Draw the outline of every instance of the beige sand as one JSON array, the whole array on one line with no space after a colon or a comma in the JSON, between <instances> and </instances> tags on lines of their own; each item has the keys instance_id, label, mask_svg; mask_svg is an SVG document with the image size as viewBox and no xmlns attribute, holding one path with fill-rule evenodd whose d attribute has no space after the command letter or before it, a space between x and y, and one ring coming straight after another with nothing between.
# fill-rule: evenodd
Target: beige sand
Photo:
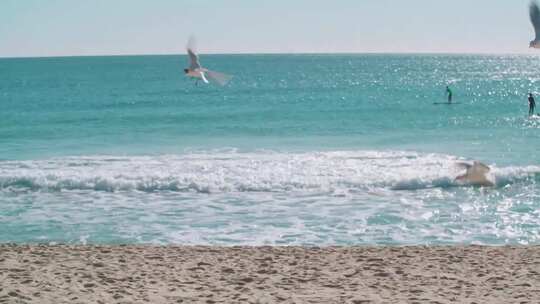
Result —
<instances>
[{"instance_id":1,"label":"beige sand","mask_svg":"<svg viewBox=\"0 0 540 304\"><path fill-rule=\"evenodd\" d=\"M536 303L540 303L540 247L356 247L334 248L268 247L246 248L199 247L105 246L28 246L0 245L0 303L278 303Z\"/></svg>"}]
</instances>

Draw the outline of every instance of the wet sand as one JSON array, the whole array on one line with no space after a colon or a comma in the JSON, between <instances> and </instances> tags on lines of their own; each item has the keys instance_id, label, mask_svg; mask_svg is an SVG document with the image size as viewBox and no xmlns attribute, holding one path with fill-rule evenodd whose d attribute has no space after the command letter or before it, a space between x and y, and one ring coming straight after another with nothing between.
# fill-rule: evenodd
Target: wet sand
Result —
<instances>
[{"instance_id":1,"label":"wet sand","mask_svg":"<svg viewBox=\"0 0 540 304\"><path fill-rule=\"evenodd\" d=\"M514 247L332 247L328 248L274 247L104 246L90 246L0 245L0 303L357 303L540 303L540 246Z\"/></svg>"}]
</instances>

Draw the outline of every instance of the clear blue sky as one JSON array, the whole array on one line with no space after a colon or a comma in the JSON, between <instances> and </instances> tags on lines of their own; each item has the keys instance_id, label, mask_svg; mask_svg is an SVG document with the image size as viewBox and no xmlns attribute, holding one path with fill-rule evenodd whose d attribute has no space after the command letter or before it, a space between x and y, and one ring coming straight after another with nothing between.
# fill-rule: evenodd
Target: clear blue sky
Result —
<instances>
[{"instance_id":1,"label":"clear blue sky","mask_svg":"<svg viewBox=\"0 0 540 304\"><path fill-rule=\"evenodd\" d=\"M534 34L528 18L528 0L405 0L198 0L0 0L0 57L124 54L183 54L187 39L192 34L197 37L199 52L204 53L230 53L381 52L511 53L539 53L527 48Z\"/></svg>"}]
</instances>

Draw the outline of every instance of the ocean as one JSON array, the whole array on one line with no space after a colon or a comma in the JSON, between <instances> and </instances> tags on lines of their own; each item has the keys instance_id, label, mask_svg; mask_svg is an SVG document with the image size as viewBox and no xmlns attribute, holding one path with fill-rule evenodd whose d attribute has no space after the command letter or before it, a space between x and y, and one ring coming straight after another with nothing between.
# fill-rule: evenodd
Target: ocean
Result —
<instances>
[{"instance_id":1,"label":"ocean","mask_svg":"<svg viewBox=\"0 0 540 304\"><path fill-rule=\"evenodd\" d=\"M540 56L494 55L418 55L347 54L341 55L201 55L202 66L235 76L227 86L196 84L182 75L187 62L186 56L125 56L0 59L0 243L268 245L343 245L540 244L540 117L528 117L527 92L540 93ZM496 184L492 187L481 187L460 183L454 179L464 171L456 163L478 160L492 167L488 177ZM454 105L436 104L446 102L445 88L449 83L454 95Z\"/></svg>"}]
</instances>

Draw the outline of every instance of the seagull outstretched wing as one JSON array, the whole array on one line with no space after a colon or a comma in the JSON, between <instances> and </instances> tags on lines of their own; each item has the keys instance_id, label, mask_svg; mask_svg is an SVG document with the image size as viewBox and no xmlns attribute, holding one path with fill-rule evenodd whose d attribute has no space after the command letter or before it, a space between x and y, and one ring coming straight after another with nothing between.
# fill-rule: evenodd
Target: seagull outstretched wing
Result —
<instances>
[{"instance_id":1,"label":"seagull outstretched wing","mask_svg":"<svg viewBox=\"0 0 540 304\"><path fill-rule=\"evenodd\" d=\"M193 70L201 68L198 57L189 47L187 50L189 57L190 65L190 69Z\"/></svg>"},{"instance_id":2,"label":"seagull outstretched wing","mask_svg":"<svg viewBox=\"0 0 540 304\"><path fill-rule=\"evenodd\" d=\"M540 9L536 3L537 2L532 1L529 8L530 15L530 19L535 31L535 40L540 40Z\"/></svg>"},{"instance_id":3,"label":"seagull outstretched wing","mask_svg":"<svg viewBox=\"0 0 540 304\"><path fill-rule=\"evenodd\" d=\"M457 166L463 169L467 170L471 168L472 166L471 164L463 162L458 162L460 163L456 163L456 167Z\"/></svg>"},{"instance_id":4,"label":"seagull outstretched wing","mask_svg":"<svg viewBox=\"0 0 540 304\"><path fill-rule=\"evenodd\" d=\"M194 36L190 36L186 47L189 58L190 69L193 70L201 68L201 67L198 56L196 53L196 42Z\"/></svg>"},{"instance_id":5,"label":"seagull outstretched wing","mask_svg":"<svg viewBox=\"0 0 540 304\"><path fill-rule=\"evenodd\" d=\"M486 165L480 162L476 161L474 161L473 166L474 171L480 173L484 174L488 173L491 169Z\"/></svg>"},{"instance_id":6,"label":"seagull outstretched wing","mask_svg":"<svg viewBox=\"0 0 540 304\"><path fill-rule=\"evenodd\" d=\"M456 163L457 166L467 171L467 173L471 173L473 172L477 173L484 174L488 173L491 169L486 165L478 161L474 161L473 164L462 162Z\"/></svg>"}]
</instances>

